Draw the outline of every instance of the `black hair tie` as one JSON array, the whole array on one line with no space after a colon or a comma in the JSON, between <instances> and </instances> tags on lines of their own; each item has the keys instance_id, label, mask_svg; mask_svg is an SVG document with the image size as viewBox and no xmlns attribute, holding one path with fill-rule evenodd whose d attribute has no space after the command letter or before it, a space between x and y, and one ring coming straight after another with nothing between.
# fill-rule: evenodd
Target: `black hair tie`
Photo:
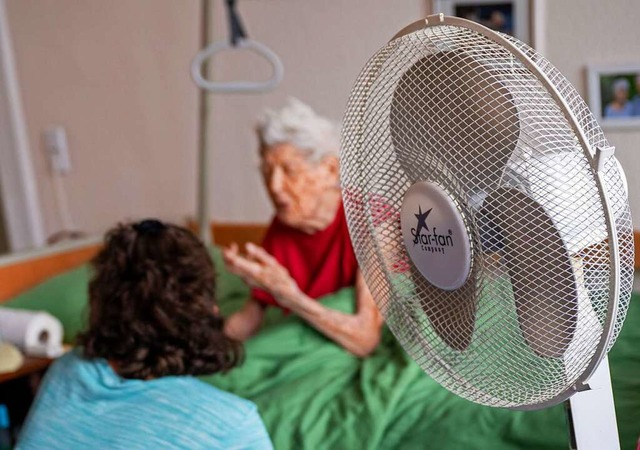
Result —
<instances>
[{"instance_id":1,"label":"black hair tie","mask_svg":"<svg viewBox=\"0 0 640 450\"><path fill-rule=\"evenodd\" d=\"M165 224L158 220L154 219L147 219L134 224L133 227L137 233L144 235L156 235L164 231L167 227Z\"/></svg>"}]
</instances>

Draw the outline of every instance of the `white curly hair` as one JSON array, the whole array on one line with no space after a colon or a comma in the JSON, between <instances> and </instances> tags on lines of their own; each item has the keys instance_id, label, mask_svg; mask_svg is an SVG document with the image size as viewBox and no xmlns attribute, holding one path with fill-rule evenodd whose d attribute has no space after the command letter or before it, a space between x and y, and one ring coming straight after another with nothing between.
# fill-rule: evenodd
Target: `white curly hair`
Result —
<instances>
[{"instance_id":1,"label":"white curly hair","mask_svg":"<svg viewBox=\"0 0 640 450\"><path fill-rule=\"evenodd\" d=\"M259 120L257 126L257 131L262 147L269 147L279 144L288 143L301 150L305 151L308 160L316 162L329 155L336 155L339 150L340 144L339 125L319 115L310 107L296 98L289 98L285 106L278 110L267 109Z\"/></svg>"},{"instance_id":2,"label":"white curly hair","mask_svg":"<svg viewBox=\"0 0 640 450\"><path fill-rule=\"evenodd\" d=\"M618 90L622 90L629 91L630 87L630 84L628 80L624 78L619 78L614 80L612 87L612 89L614 93L618 91Z\"/></svg>"}]
</instances>

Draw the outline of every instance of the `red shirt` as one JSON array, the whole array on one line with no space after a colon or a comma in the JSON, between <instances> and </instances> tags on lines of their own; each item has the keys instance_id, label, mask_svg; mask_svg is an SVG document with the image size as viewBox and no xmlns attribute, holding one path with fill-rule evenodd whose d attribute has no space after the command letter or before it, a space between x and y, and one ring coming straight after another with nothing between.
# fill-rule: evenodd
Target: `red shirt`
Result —
<instances>
[{"instance_id":1,"label":"red shirt","mask_svg":"<svg viewBox=\"0 0 640 450\"><path fill-rule=\"evenodd\" d=\"M354 285L358 268L357 261L351 245L345 214L341 203L333 222L325 229L312 234L308 234L284 224L276 217L268 229L262 245L266 251L287 269L302 291L308 296L315 299L337 291L342 288ZM259 289L252 289L252 297L263 304L278 306L276 300L268 293Z\"/></svg>"}]
</instances>

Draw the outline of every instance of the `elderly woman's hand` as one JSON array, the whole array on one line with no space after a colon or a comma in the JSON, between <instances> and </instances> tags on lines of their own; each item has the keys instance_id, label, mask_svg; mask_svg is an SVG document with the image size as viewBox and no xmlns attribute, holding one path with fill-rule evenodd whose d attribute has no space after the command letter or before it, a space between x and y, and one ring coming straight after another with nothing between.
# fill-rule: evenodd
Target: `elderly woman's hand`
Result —
<instances>
[{"instance_id":1,"label":"elderly woman's hand","mask_svg":"<svg viewBox=\"0 0 640 450\"><path fill-rule=\"evenodd\" d=\"M240 255L236 243L223 250L223 257L228 270L239 276L250 285L264 290L270 293L280 305L290 309L299 297L301 292L298 286L287 270L274 258L262 248L249 242L246 246L247 257Z\"/></svg>"}]
</instances>

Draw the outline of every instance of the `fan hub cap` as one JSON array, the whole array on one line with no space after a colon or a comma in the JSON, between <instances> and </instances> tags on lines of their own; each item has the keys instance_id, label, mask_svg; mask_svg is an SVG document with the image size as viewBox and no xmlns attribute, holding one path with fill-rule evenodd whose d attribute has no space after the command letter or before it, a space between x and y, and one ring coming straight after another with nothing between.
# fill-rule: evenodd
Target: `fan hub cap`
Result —
<instances>
[{"instance_id":1,"label":"fan hub cap","mask_svg":"<svg viewBox=\"0 0 640 450\"><path fill-rule=\"evenodd\" d=\"M401 212L401 225L404 244L411 259L418 271L433 285L444 290L454 290L462 286L468 278L471 267L471 247L468 233L463 216L453 198L439 185L433 182L421 181L411 186L404 196Z\"/></svg>"}]
</instances>

